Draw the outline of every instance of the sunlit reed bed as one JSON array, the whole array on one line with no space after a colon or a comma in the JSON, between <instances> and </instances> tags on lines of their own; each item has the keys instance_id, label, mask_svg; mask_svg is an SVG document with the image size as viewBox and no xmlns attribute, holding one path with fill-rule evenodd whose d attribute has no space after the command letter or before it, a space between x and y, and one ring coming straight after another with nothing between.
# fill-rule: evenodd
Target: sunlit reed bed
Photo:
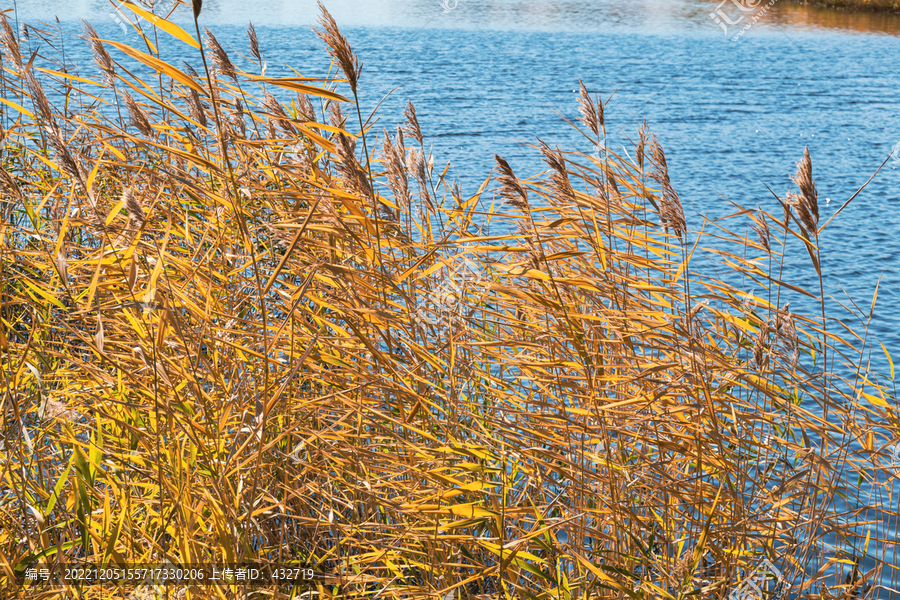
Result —
<instances>
[{"instance_id":1,"label":"sunlit reed bed","mask_svg":"<svg viewBox=\"0 0 900 600\"><path fill-rule=\"evenodd\" d=\"M0 477L0 590L18 598L107 597L134 591L23 580L25 570L80 561L100 564L294 562L315 568L316 580L305 587L208 585L168 591L183 598L726 598L766 563L779 573L755 583L784 597L891 597L897 495L893 445L900 439L893 376L871 370L871 356L891 355L867 330L876 302L827 315L821 287L804 291L782 277L786 252L801 252L822 281L828 274L811 156L799 156L793 193L774 200L778 213L735 206L732 217L714 222L686 219L661 142L645 127L628 134L636 141L625 157L606 147L603 101L581 88L578 126L597 146L591 156L534 143L547 172L526 180L498 155L493 178L476 190L462 190L426 151L428 134L410 104L397 130L377 129L356 93L366 82L359 59L324 7L318 29L335 71L276 78L262 75L263 53L251 26L246 59L236 60L202 27L199 5L193 33L139 11L144 47L102 39L85 23L97 69L73 73L47 54L25 54L8 20L3 20L2 296L0 338L3 384ZM168 36L197 49L192 64L170 65L157 39ZM787 300L800 294L822 307L809 314L792 310ZM37 24L30 34L51 45L53 28ZM717 257L716 269L702 269L701 253ZM734 281L765 289L751 296ZM836 318L863 323L855 333Z\"/></svg>"}]
</instances>

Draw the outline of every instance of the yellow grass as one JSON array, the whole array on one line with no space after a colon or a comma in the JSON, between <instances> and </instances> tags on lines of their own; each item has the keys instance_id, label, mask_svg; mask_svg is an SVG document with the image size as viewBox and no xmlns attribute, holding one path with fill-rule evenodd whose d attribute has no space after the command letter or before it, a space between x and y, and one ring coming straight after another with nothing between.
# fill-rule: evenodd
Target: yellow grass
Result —
<instances>
[{"instance_id":1,"label":"yellow grass","mask_svg":"<svg viewBox=\"0 0 900 600\"><path fill-rule=\"evenodd\" d=\"M211 63L197 75L146 48L94 41L99 69L78 79L30 66L7 23L4 43L0 343L2 390L0 472L0 596L25 598L122 597L133 589L16 581L28 569L63 564L294 562L316 569L315 581L305 586L169 588L170 597L201 598L725 598L765 556L778 565L793 592L851 597L894 571L883 559L897 493L889 458L899 429L891 375L870 372L870 354L887 352L865 329L872 309L863 306L859 334L837 325L832 315L793 313L784 298L802 293L780 278L785 252L802 252L827 277L827 252L809 226L811 172L798 171L798 217L744 210L716 223L685 219L660 145L642 129L628 158L601 147L591 156L535 146L548 162L547 174L523 181L499 158L495 180L461 195L424 153L425 139L411 108L403 136L361 128L368 116L357 110L358 58L327 15L321 31L342 78L261 77L258 60L234 62L195 28ZM603 113L588 94L581 99L586 136L599 140ZM817 569L825 534L838 543L836 573ZM47 99L49 86L64 90L68 105ZM850 584L853 555L869 559ZM488 221L506 235L483 236L478 226ZM759 239L736 234L755 222ZM749 298L740 282L765 291Z\"/></svg>"}]
</instances>

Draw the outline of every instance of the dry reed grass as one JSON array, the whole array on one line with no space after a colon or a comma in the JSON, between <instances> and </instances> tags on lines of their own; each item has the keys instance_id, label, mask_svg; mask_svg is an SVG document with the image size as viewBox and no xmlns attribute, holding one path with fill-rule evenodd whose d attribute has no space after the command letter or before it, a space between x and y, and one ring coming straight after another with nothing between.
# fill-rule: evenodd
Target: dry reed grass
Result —
<instances>
[{"instance_id":1,"label":"dry reed grass","mask_svg":"<svg viewBox=\"0 0 900 600\"><path fill-rule=\"evenodd\" d=\"M778 561L795 592L847 597L896 574L884 553L848 575L816 570L819 542L838 536L843 563L893 541L894 508L876 499L897 497L894 479L878 482L875 504L864 493L900 433L892 386L866 367L873 340L864 333L826 331L822 316L793 313L784 295L819 296L779 281L788 238L803 238L819 270L812 160L805 153L798 176L801 231L785 202L785 219L742 208L711 235L691 234L659 141L642 126L634 162L606 150L598 157L538 147L551 168L549 179L522 180L499 155L499 195L507 204L486 215L511 233L486 238L476 232L487 190L467 196L433 172L413 106L393 140L384 132L381 155L371 158L360 125L343 116L337 82L269 78L244 72L208 32L214 67L202 76L87 32L100 69L92 84L22 65L15 35L4 19L0 38L13 64L3 75L5 140L0 177L4 188L0 290L0 360L4 387L0 417L0 588L12 591L15 573L34 565L78 560L124 562L302 561L323 575L307 590L268 587L264 597L347 598L725 598L763 555ZM355 95L362 65L325 10L320 34ZM21 598L109 597L109 590L38 585L13 592ZM597 143L608 123L582 85L581 112ZM207 586L179 592L185 598L245 598L239 588ZM142 61L154 76L137 82L107 51ZM478 270L477 284L455 285L461 254ZM41 81L68 91L69 111L47 99ZM701 251L716 257L727 281L695 264ZM282 105L263 86L303 94L298 106ZM767 290L749 304L737 282L743 277ZM130 120L109 121L114 94L127 106ZM453 318L422 320L420 309L430 303ZM750 217L756 242L728 229L745 227ZM182 30L161 20L154 25L177 37ZM232 106L243 128L216 108ZM250 54L262 61L252 28ZM877 523L868 537L854 524ZM405 148L404 128L419 147Z\"/></svg>"}]
</instances>

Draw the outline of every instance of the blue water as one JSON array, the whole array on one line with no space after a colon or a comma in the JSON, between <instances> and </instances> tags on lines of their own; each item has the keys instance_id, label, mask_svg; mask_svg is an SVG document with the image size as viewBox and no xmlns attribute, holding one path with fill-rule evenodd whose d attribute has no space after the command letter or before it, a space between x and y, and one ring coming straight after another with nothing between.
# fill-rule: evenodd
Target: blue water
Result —
<instances>
[{"instance_id":1,"label":"blue water","mask_svg":"<svg viewBox=\"0 0 900 600\"><path fill-rule=\"evenodd\" d=\"M437 0L352 2L328 3L364 63L360 102L365 114L381 101L379 126L394 131L407 100L412 100L439 172L450 161L450 174L459 177L464 193L472 193L491 172L495 152L506 158L521 177L534 175L545 169L532 145L537 137L563 149L591 150L588 141L562 119L576 120L578 78L605 99L615 92L606 112L609 147L618 152L628 148L644 118L666 150L672 183L681 195L690 228L700 229L703 215L714 219L736 211L729 201L781 215L781 208L765 187L783 196L805 146L810 148L823 223L871 176L900 140L900 79L895 58L900 54L900 17L827 13L778 3L735 42L736 26L726 36L708 16L718 3L701 0L565 2L459 1L447 12ZM867 312L877 281L881 281L870 342L873 368L888 371L879 341L900 359L900 321L897 258L900 247L900 161L888 164L863 193L830 224L821 237L825 288L833 316L849 298ZM324 76L329 66L320 41L309 30L317 15L314 2L271 1L254 3L206 0L203 18L239 64L236 52L248 53L245 23L254 20L271 75L288 75L287 64L308 76ZM103 35L124 42L132 38L111 19L105 2L83 1L59 5L42 0L18 2L22 20L60 18L62 30L74 33L78 18L89 17ZM819 286L804 248L790 244L784 280L814 290ZM200 70L199 54L179 44L165 44L164 57L175 65L185 59ZM66 52L82 71L93 72L85 44L70 36ZM813 311L814 304L792 296L794 311ZM861 322L846 317L847 326L861 328ZM186 25L183 9L175 18Z\"/></svg>"}]
</instances>

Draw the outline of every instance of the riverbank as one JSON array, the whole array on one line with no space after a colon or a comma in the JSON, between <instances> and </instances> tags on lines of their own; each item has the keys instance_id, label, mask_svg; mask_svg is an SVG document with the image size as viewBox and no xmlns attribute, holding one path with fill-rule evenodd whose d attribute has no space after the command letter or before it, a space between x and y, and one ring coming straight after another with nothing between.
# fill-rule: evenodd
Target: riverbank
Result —
<instances>
[{"instance_id":1,"label":"riverbank","mask_svg":"<svg viewBox=\"0 0 900 600\"><path fill-rule=\"evenodd\" d=\"M900 14L900 0L787 0L792 4L807 6L818 6L842 10L852 11L883 12Z\"/></svg>"}]
</instances>

